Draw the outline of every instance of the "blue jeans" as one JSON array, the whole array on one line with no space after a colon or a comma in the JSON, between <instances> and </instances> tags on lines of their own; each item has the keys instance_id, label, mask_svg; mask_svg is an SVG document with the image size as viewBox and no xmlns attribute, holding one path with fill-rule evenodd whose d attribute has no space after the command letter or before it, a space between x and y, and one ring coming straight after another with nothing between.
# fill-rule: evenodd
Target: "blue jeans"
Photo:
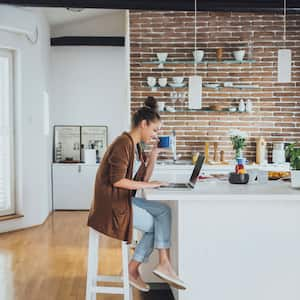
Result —
<instances>
[{"instance_id":1,"label":"blue jeans","mask_svg":"<svg viewBox=\"0 0 300 300\"><path fill-rule=\"evenodd\" d=\"M161 203L157 201L146 200L142 198L132 197L133 211L133 224L134 228L144 232L142 239L140 241L136 247L133 257L134 260L140 262L147 262L149 257L152 252L154 248L159 249L165 249L170 248L171 222L171 211L170 207L165 204Z\"/></svg>"}]
</instances>

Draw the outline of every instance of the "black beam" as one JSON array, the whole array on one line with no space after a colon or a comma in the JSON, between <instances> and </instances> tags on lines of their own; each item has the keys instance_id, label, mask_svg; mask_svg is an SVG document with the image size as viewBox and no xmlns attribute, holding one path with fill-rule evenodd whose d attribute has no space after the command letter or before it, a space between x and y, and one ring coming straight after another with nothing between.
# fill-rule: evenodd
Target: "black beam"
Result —
<instances>
[{"instance_id":1,"label":"black beam","mask_svg":"<svg viewBox=\"0 0 300 300\"><path fill-rule=\"evenodd\" d=\"M51 46L124 46L125 44L125 38L116 36L111 37L89 36L66 36L62 37L57 37L51 38Z\"/></svg>"},{"instance_id":2,"label":"black beam","mask_svg":"<svg viewBox=\"0 0 300 300\"><path fill-rule=\"evenodd\" d=\"M194 11L194 0L151 0L153 1L145 0L0 0L1 3L25 6L44 7L65 7L88 8L124 9L139 10L173 10ZM238 0L197 0L198 11L217 11L264 12L283 12L283 0L244 0L246 1ZM300 12L300 0L287 0L287 8L288 12Z\"/></svg>"}]
</instances>

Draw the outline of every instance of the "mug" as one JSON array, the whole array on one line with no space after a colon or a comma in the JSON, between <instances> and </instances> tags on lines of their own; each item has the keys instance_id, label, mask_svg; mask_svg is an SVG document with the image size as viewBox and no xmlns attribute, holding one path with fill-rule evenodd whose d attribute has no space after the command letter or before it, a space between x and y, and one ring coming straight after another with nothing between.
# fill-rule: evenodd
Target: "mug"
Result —
<instances>
[{"instance_id":1,"label":"mug","mask_svg":"<svg viewBox=\"0 0 300 300\"><path fill-rule=\"evenodd\" d=\"M260 170L254 168L252 169L248 169L247 172L249 175L249 183L253 183L257 182L258 178L257 179L258 175L258 171Z\"/></svg>"},{"instance_id":2,"label":"mug","mask_svg":"<svg viewBox=\"0 0 300 300\"><path fill-rule=\"evenodd\" d=\"M150 87L154 87L156 84L156 78L154 77L149 76L148 78L147 76L147 82Z\"/></svg>"},{"instance_id":3,"label":"mug","mask_svg":"<svg viewBox=\"0 0 300 300\"><path fill-rule=\"evenodd\" d=\"M159 112L160 111L164 111L165 106L165 102L163 102L159 101L160 102L157 102Z\"/></svg>"},{"instance_id":4,"label":"mug","mask_svg":"<svg viewBox=\"0 0 300 300\"><path fill-rule=\"evenodd\" d=\"M258 170L257 177L257 182L261 184L269 183L268 182L268 171L262 170Z\"/></svg>"},{"instance_id":5,"label":"mug","mask_svg":"<svg viewBox=\"0 0 300 300\"><path fill-rule=\"evenodd\" d=\"M224 82L224 87L232 87L233 86L233 82Z\"/></svg>"},{"instance_id":6,"label":"mug","mask_svg":"<svg viewBox=\"0 0 300 300\"><path fill-rule=\"evenodd\" d=\"M167 84L167 78L162 77L158 79L159 86L161 87L165 87Z\"/></svg>"},{"instance_id":7,"label":"mug","mask_svg":"<svg viewBox=\"0 0 300 300\"><path fill-rule=\"evenodd\" d=\"M159 140L158 147L161 148L170 148L171 146L171 136L159 136L158 138Z\"/></svg>"},{"instance_id":8,"label":"mug","mask_svg":"<svg viewBox=\"0 0 300 300\"><path fill-rule=\"evenodd\" d=\"M204 51L202 50L197 50L193 51L193 56L195 61L197 62L201 62L203 58L204 54Z\"/></svg>"}]
</instances>

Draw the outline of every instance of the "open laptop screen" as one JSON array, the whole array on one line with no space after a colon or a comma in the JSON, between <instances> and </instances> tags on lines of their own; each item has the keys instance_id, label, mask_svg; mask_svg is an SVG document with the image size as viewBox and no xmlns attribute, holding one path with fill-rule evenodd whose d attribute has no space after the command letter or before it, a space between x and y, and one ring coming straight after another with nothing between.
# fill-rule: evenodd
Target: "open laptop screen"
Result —
<instances>
[{"instance_id":1,"label":"open laptop screen","mask_svg":"<svg viewBox=\"0 0 300 300\"><path fill-rule=\"evenodd\" d=\"M190 178L190 184L191 182L194 186L196 184L198 175L199 175L201 169L204 161L204 155L199 154L197 161L193 170L192 174Z\"/></svg>"}]
</instances>

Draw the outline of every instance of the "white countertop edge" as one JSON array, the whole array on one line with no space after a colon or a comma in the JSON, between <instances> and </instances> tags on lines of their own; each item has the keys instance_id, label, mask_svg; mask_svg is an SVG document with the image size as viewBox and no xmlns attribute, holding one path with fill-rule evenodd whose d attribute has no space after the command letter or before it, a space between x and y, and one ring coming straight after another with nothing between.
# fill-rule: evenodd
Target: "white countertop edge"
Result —
<instances>
[{"instance_id":1,"label":"white countertop edge","mask_svg":"<svg viewBox=\"0 0 300 300\"><path fill-rule=\"evenodd\" d=\"M247 195L239 194L223 195L217 194L209 195L205 194L201 198L199 194L193 194L186 197L186 193L180 197L180 195L176 195L168 194L164 195L160 194L147 193L142 195L144 195L145 199L149 200L162 201L178 201L182 202L191 201L199 201L203 202L208 201L221 201L219 202L228 201L234 201L238 202L251 201L253 202L256 201L260 202L265 201L300 201L300 195L290 194L267 194L269 195L263 194L253 194Z\"/></svg>"},{"instance_id":2,"label":"white countertop edge","mask_svg":"<svg viewBox=\"0 0 300 300\"><path fill-rule=\"evenodd\" d=\"M101 164L99 163L94 164L80 163L52 163L52 165L57 165L68 166L66 165L70 166L68 165L72 166L76 166L80 165L85 166L98 166Z\"/></svg>"}]
</instances>

